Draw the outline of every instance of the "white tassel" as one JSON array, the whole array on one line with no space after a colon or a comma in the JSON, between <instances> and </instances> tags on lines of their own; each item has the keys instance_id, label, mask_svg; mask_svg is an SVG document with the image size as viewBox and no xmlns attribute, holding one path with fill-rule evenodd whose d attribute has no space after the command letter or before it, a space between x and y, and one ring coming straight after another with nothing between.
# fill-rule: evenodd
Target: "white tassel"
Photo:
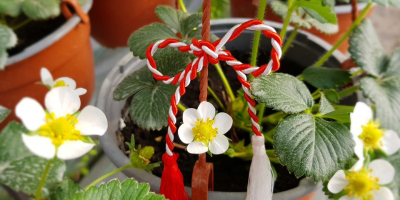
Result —
<instances>
[{"instance_id":1,"label":"white tassel","mask_svg":"<svg viewBox=\"0 0 400 200\"><path fill-rule=\"evenodd\" d=\"M274 180L273 174L271 169L271 165L268 157L266 153L264 136L259 136L253 135L252 138L253 156L251 165L250 169L249 180L247 190L247 195L246 200L272 200Z\"/></svg>"}]
</instances>

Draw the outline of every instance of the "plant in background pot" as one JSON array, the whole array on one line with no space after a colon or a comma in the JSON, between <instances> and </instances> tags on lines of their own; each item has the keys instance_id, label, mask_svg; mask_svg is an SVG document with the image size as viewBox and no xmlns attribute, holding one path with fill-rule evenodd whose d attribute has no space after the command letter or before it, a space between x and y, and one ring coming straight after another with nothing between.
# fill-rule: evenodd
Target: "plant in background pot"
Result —
<instances>
[{"instance_id":1,"label":"plant in background pot","mask_svg":"<svg viewBox=\"0 0 400 200\"><path fill-rule=\"evenodd\" d=\"M86 12L90 9L92 1L63 0L27 1L1 1L0 4L0 70L0 105L9 108L13 108L20 99L25 96L29 96L43 103L42 97L46 92L45 88L36 84L40 79L39 73L41 68L46 67L56 77L67 76L75 79L78 84L87 89L87 93L82 100L83 104L87 105L91 98L94 88L94 60L89 38L90 28L90 23ZM8 120L9 121L17 118L12 112ZM70 8L77 14L71 14Z\"/></svg>"},{"instance_id":2,"label":"plant in background pot","mask_svg":"<svg viewBox=\"0 0 400 200\"><path fill-rule=\"evenodd\" d=\"M361 190L355 188L357 177L365 176L371 180L369 189L381 192L378 185L392 182L393 176L385 183L374 182L380 175L366 173L387 156L378 149L383 149L378 142L376 148L370 149L363 154L359 154L359 138L365 142L370 139L378 141L391 133L389 129L399 132L395 124L396 117L390 113L398 112L397 101L386 91L392 90L395 95L398 91L394 83L400 79L395 74L387 79L380 76L388 70L395 70L395 66L382 61L390 59L382 55L384 50L374 47L379 42L369 39L375 37L369 22L365 21L359 25L366 14L362 14L354 22L348 34L353 31L350 52L360 69L350 71L328 68L322 66L336 49L336 45L315 63L300 73L298 77L282 73L274 73L253 78L251 82L251 93L260 104L254 108L259 114L259 122L265 140L266 152L276 171L277 181L289 182L284 178L287 171L291 172L298 178L311 177L315 180L334 183L339 174L354 173L341 188L328 188L327 192L337 199L359 195ZM186 48L183 43L195 45L196 39L200 38L200 30L198 26L202 20L199 14L189 14L166 7L158 7L155 12L165 24L154 23L144 27L133 33L129 41L129 45L134 55L143 59L151 53L155 64L135 71L127 76L116 88L113 95L114 99L118 101L126 100L126 105L121 112L127 126L120 130L116 130L118 135L122 133L122 141L129 141L133 134L138 144L153 146L156 151L151 160L160 161L165 149L165 142L170 137L163 137L168 130L164 126L172 124L168 122L170 99L177 90L177 86L169 85L169 79L158 81L165 75L173 77L184 70L197 57L173 49L172 47ZM220 148L227 151L224 155L208 157L215 165L215 180L219 177L228 188L223 188L220 183L215 185L215 189L237 191L244 191L247 183L247 175L241 188L237 188L239 172L230 171L229 166L235 163L235 170L248 170L253 154L249 139L254 129L253 112L247 112L249 96L238 85L234 86L235 77L226 74L229 70L221 68L230 65L225 63L210 65L210 86L207 88L217 109L227 113L233 117L233 128L225 135L230 138L229 144L221 143ZM349 130L357 118L353 118L354 101L351 105L339 105L342 99L361 89L366 97L375 103L377 115L382 125L375 123L370 128L358 127L365 136L355 135L353 128ZM332 4L326 4L322 1L313 2L298 0L289 6L290 10L300 9L308 13L308 22L311 17L320 23L335 22L336 19ZM194 151L192 143L186 138L175 139L173 145L182 158L177 161L185 177L190 176L197 156L189 153ZM195 86L189 85L185 95L177 106L183 113L183 126L189 122L185 120L186 107L196 108L200 103L197 99L198 90L198 81L194 79ZM269 55L264 52L258 53L258 42L260 38L260 32L256 32L251 57L251 66L267 64ZM286 34L291 15L289 11L280 33L282 39ZM247 61L246 52L231 52L234 56L243 62ZM196 150L210 148L210 143L200 139ZM352 170L352 166L358 159L363 161L363 169ZM261 1L258 18L263 19L266 1ZM398 134L390 134L392 145L397 147ZM296 36L292 34L284 45L288 49ZM224 193L219 198L239 199L244 197L232 197L230 193ZM151 47L155 43L163 48L155 52ZM152 172L160 177L162 169L154 168ZM199 137L196 131L197 121L192 129L194 138ZM368 197L380 198L382 194L369 193ZM370 55L376 50L380 52L377 57ZM385 66L375 66L371 63L385 63ZM179 43L169 46L171 39ZM393 63L397 63L397 56L393 55ZM190 143L186 153L184 143ZM185 185L190 186L190 180L185 179ZM392 192L384 191L389 197L393 196ZM373 4L367 4L365 13ZM216 50L216 54L222 54L222 50ZM124 145L120 143L120 148L124 152ZM225 170L216 171L219 166ZM369 75L361 77L365 71ZM152 69L156 65L157 72ZM178 125L182 118L178 117ZM213 44L219 44L220 39ZM370 75L370 69L375 73ZM311 193L307 198L313 198ZM280 188L277 183L275 189ZM282 61L283 68L286 62Z\"/></svg>"},{"instance_id":3,"label":"plant in background pot","mask_svg":"<svg viewBox=\"0 0 400 200\"><path fill-rule=\"evenodd\" d=\"M315 35L316 35L333 45L339 40L344 40L337 49L346 54L349 46L347 42L349 36L345 34L351 26L356 17L361 14L367 4L366 1L360 1L357 6L357 0L347 1L337 0L339 1L327 1L327 3L333 4L336 15L338 20L335 26L326 24L322 25L316 21L312 20L309 18L302 16L291 19L291 23L294 25L298 24L300 19L303 23L299 25L299 29L304 29ZM285 20L288 9L286 5L287 5L288 1L278 1L272 1L267 7L265 19L280 22ZM231 15L234 17L251 17L253 13L249 10L257 10L258 1L254 0L252 5L246 4L239 0L231 0L232 4ZM379 5L387 6L390 4L396 5L396 3L379 1ZM373 6L365 14L367 18L373 12ZM297 15L301 14L301 11L291 13L293 15ZM329 26L324 28L323 26Z\"/></svg>"}]
</instances>

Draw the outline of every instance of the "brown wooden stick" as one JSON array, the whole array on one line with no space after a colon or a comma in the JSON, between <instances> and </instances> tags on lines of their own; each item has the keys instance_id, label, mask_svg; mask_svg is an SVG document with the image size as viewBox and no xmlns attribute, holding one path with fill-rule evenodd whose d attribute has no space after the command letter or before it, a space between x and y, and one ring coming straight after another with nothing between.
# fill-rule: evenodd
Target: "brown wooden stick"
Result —
<instances>
[{"instance_id":1,"label":"brown wooden stick","mask_svg":"<svg viewBox=\"0 0 400 200\"><path fill-rule=\"evenodd\" d=\"M358 14L357 10L358 12L358 4L357 0L351 0L352 12L351 10L352 15L352 19L353 23L357 18Z\"/></svg>"}]
</instances>

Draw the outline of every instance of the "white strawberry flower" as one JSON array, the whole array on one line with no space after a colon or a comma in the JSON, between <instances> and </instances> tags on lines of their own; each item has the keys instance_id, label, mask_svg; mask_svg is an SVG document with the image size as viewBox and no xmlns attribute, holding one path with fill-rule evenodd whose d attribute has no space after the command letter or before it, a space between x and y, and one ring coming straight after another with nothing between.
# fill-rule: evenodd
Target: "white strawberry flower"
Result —
<instances>
[{"instance_id":1,"label":"white strawberry flower","mask_svg":"<svg viewBox=\"0 0 400 200\"><path fill-rule=\"evenodd\" d=\"M353 136L355 143L355 153L359 159L357 163L353 167L354 170L360 170L362 167L365 159L364 154L364 149L367 151L371 151L379 149L385 152L386 154L391 155L398 151L400 148L400 139L396 132L391 130L385 130L380 128L380 123L374 121L373 116L373 111L369 106L362 102L358 102L355 107L353 113L350 114L351 120L351 125L350 130Z\"/></svg>"},{"instance_id":2,"label":"white strawberry flower","mask_svg":"<svg viewBox=\"0 0 400 200\"><path fill-rule=\"evenodd\" d=\"M82 156L91 150L95 145L88 135L103 135L107 129L108 123L105 114L99 109L93 106L87 106L79 113L78 111L81 105L80 99L77 93L68 87L58 87L51 90L46 94L45 101L46 110L35 100L31 98L24 98L16 105L16 114L21 120L29 132L22 134L22 139L27 148L33 153L41 157L49 159L56 157L63 160L72 159Z\"/></svg>"},{"instance_id":3,"label":"white strawberry flower","mask_svg":"<svg viewBox=\"0 0 400 200\"><path fill-rule=\"evenodd\" d=\"M42 83L51 89L59 87L68 87L76 92L79 96L82 95L86 94L87 90L83 88L77 88L76 90L76 82L72 79L68 77L62 77L55 80L54 81L53 77L50 72L47 68L41 68L41 73L40 71L41 79Z\"/></svg>"},{"instance_id":4,"label":"white strawberry flower","mask_svg":"<svg viewBox=\"0 0 400 200\"><path fill-rule=\"evenodd\" d=\"M393 181L395 174L395 170L393 166L387 161L382 159L378 159L370 162L368 169L364 168L354 171L348 171L340 170L334 174L334 175L329 181L327 186L329 191L334 194L339 193L343 191L346 195L339 198L339 200L373 200L371 199L380 200L394 200L394 196L390 189L384 186Z\"/></svg>"},{"instance_id":5,"label":"white strawberry flower","mask_svg":"<svg viewBox=\"0 0 400 200\"><path fill-rule=\"evenodd\" d=\"M228 132L232 125L233 121L230 115L226 113L219 113L215 115L216 111L214 107L211 103L203 101L199 106L197 110L193 108L186 109L183 114L183 124L179 127L178 134L181 141L188 145L187 149L189 153L197 154L206 153L209 149L212 154L221 154L225 152L228 148L229 144L228 140L224 134Z\"/></svg>"}]
</instances>

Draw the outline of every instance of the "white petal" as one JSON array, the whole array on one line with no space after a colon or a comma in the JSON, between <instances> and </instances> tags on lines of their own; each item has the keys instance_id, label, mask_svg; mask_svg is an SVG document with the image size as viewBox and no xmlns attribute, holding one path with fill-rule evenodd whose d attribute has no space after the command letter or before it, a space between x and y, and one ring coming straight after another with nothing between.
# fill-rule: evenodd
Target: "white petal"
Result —
<instances>
[{"instance_id":1,"label":"white petal","mask_svg":"<svg viewBox=\"0 0 400 200\"><path fill-rule=\"evenodd\" d=\"M198 113L196 109L192 108L189 108L185 110L183 114L183 123L186 124L187 124L193 127L195 126L195 121L196 123L197 119L200 119L200 115Z\"/></svg>"},{"instance_id":2,"label":"white petal","mask_svg":"<svg viewBox=\"0 0 400 200\"><path fill-rule=\"evenodd\" d=\"M87 90L83 88L79 88L75 89L75 91L79 96L83 95L87 93Z\"/></svg>"},{"instance_id":3,"label":"white petal","mask_svg":"<svg viewBox=\"0 0 400 200\"><path fill-rule=\"evenodd\" d=\"M209 118L210 120L214 119L215 115L215 110L214 106L210 103L205 101L202 102L201 102L197 110L198 113L201 119L202 117L203 121L205 121Z\"/></svg>"},{"instance_id":4,"label":"white petal","mask_svg":"<svg viewBox=\"0 0 400 200\"><path fill-rule=\"evenodd\" d=\"M347 179L344 177L346 176L344 171L342 170L340 170L336 172L333 177L329 180L328 185L328 189L330 192L335 194L341 192L349 183Z\"/></svg>"},{"instance_id":5,"label":"white petal","mask_svg":"<svg viewBox=\"0 0 400 200\"><path fill-rule=\"evenodd\" d=\"M378 200L393 200L395 199L393 194L391 190L389 188L385 187L380 187L380 189L378 190L374 190L372 191L373 199Z\"/></svg>"},{"instance_id":6,"label":"white petal","mask_svg":"<svg viewBox=\"0 0 400 200\"><path fill-rule=\"evenodd\" d=\"M64 81L65 85L71 89L75 90L76 88L76 82L72 79L68 77L62 77L57 79L56 79L54 83L55 84L59 81Z\"/></svg>"},{"instance_id":7,"label":"white petal","mask_svg":"<svg viewBox=\"0 0 400 200\"><path fill-rule=\"evenodd\" d=\"M224 134L230 130L232 126L233 121L231 116L226 113L218 113L215 117L215 121L213 125L213 128L218 128L218 134Z\"/></svg>"},{"instance_id":8,"label":"white petal","mask_svg":"<svg viewBox=\"0 0 400 200\"><path fill-rule=\"evenodd\" d=\"M186 124L182 124L179 128L178 130L178 134L180 139L183 143L188 144L192 142L194 138L192 128L190 125Z\"/></svg>"},{"instance_id":9,"label":"white petal","mask_svg":"<svg viewBox=\"0 0 400 200\"><path fill-rule=\"evenodd\" d=\"M350 131L352 134L353 138L357 138L361 135L362 131L363 131L362 126L366 124L362 124L356 114L352 113L350 113L351 123L350 127Z\"/></svg>"},{"instance_id":10,"label":"white petal","mask_svg":"<svg viewBox=\"0 0 400 200\"><path fill-rule=\"evenodd\" d=\"M99 136L103 135L106 131L108 127L108 124L107 119L104 113L99 109L93 106L88 105L81 112L78 117L78 123L74 126L77 130L81 131L81 135L99 135Z\"/></svg>"},{"instance_id":11,"label":"white petal","mask_svg":"<svg viewBox=\"0 0 400 200\"><path fill-rule=\"evenodd\" d=\"M221 154L225 152L228 148L229 147L229 143L226 137L222 134L217 134L217 135L212 142L209 143L209 147L210 151L214 154Z\"/></svg>"},{"instance_id":12,"label":"white petal","mask_svg":"<svg viewBox=\"0 0 400 200\"><path fill-rule=\"evenodd\" d=\"M51 87L53 86L54 82L53 78L51 74L47 68L41 68L40 74L42 83L46 84L44 85L49 85Z\"/></svg>"},{"instance_id":13,"label":"white petal","mask_svg":"<svg viewBox=\"0 0 400 200\"><path fill-rule=\"evenodd\" d=\"M199 141L195 141L191 143L187 146L187 148L188 152L194 154L199 154L207 152L208 148L208 147L201 142Z\"/></svg>"},{"instance_id":14,"label":"white petal","mask_svg":"<svg viewBox=\"0 0 400 200\"><path fill-rule=\"evenodd\" d=\"M40 157L47 158L45 159L50 159L54 158L56 151L56 149L50 138L42 136L36 135L32 135L22 134L22 139L26 147L34 154Z\"/></svg>"},{"instance_id":15,"label":"white petal","mask_svg":"<svg viewBox=\"0 0 400 200\"><path fill-rule=\"evenodd\" d=\"M31 98L23 98L17 105L15 110L16 114L16 116L20 118L26 128L30 131L35 131L39 129L39 127L46 123L45 118L45 112L41 105L35 100Z\"/></svg>"},{"instance_id":16,"label":"white petal","mask_svg":"<svg viewBox=\"0 0 400 200\"><path fill-rule=\"evenodd\" d=\"M361 199L353 196L350 196L350 197L346 195L343 196L338 199L341 200L359 200Z\"/></svg>"},{"instance_id":17,"label":"white petal","mask_svg":"<svg viewBox=\"0 0 400 200\"><path fill-rule=\"evenodd\" d=\"M373 119L373 112L371 108L366 104L362 102L358 102L355 107L353 111L353 113L351 113L351 129L353 133L353 127L360 127L360 129L362 125L364 125Z\"/></svg>"},{"instance_id":18,"label":"white petal","mask_svg":"<svg viewBox=\"0 0 400 200\"><path fill-rule=\"evenodd\" d=\"M391 155L397 152L400 148L400 139L398 135L395 131L391 130L387 130L381 140L383 145L382 148L382 150L386 152L389 155Z\"/></svg>"},{"instance_id":19,"label":"white petal","mask_svg":"<svg viewBox=\"0 0 400 200\"><path fill-rule=\"evenodd\" d=\"M47 109L50 113L54 112L56 117L56 118L67 115L68 114L72 114L79 110L81 103L78 95L73 90L66 87L58 87L51 90L46 94L45 101L45 105Z\"/></svg>"},{"instance_id":20,"label":"white petal","mask_svg":"<svg viewBox=\"0 0 400 200\"><path fill-rule=\"evenodd\" d=\"M57 156L59 159L66 160L77 158L82 156L90 151L95 145L96 144L89 143L85 143L79 140L77 141L66 141L58 148L57 152Z\"/></svg>"},{"instance_id":21,"label":"white petal","mask_svg":"<svg viewBox=\"0 0 400 200\"><path fill-rule=\"evenodd\" d=\"M379 178L378 184L382 185L387 184L393 181L395 173L395 169L394 168L388 161L382 159L378 159L373 161L369 164L369 169L372 169L371 176Z\"/></svg>"},{"instance_id":22,"label":"white petal","mask_svg":"<svg viewBox=\"0 0 400 200\"><path fill-rule=\"evenodd\" d=\"M353 138L355 142L355 145L354 149L355 153L358 157L359 159L353 166L350 171L359 171L362 167L364 163L365 158L364 155L364 151L363 153L364 146L362 140L358 138Z\"/></svg>"}]
</instances>

